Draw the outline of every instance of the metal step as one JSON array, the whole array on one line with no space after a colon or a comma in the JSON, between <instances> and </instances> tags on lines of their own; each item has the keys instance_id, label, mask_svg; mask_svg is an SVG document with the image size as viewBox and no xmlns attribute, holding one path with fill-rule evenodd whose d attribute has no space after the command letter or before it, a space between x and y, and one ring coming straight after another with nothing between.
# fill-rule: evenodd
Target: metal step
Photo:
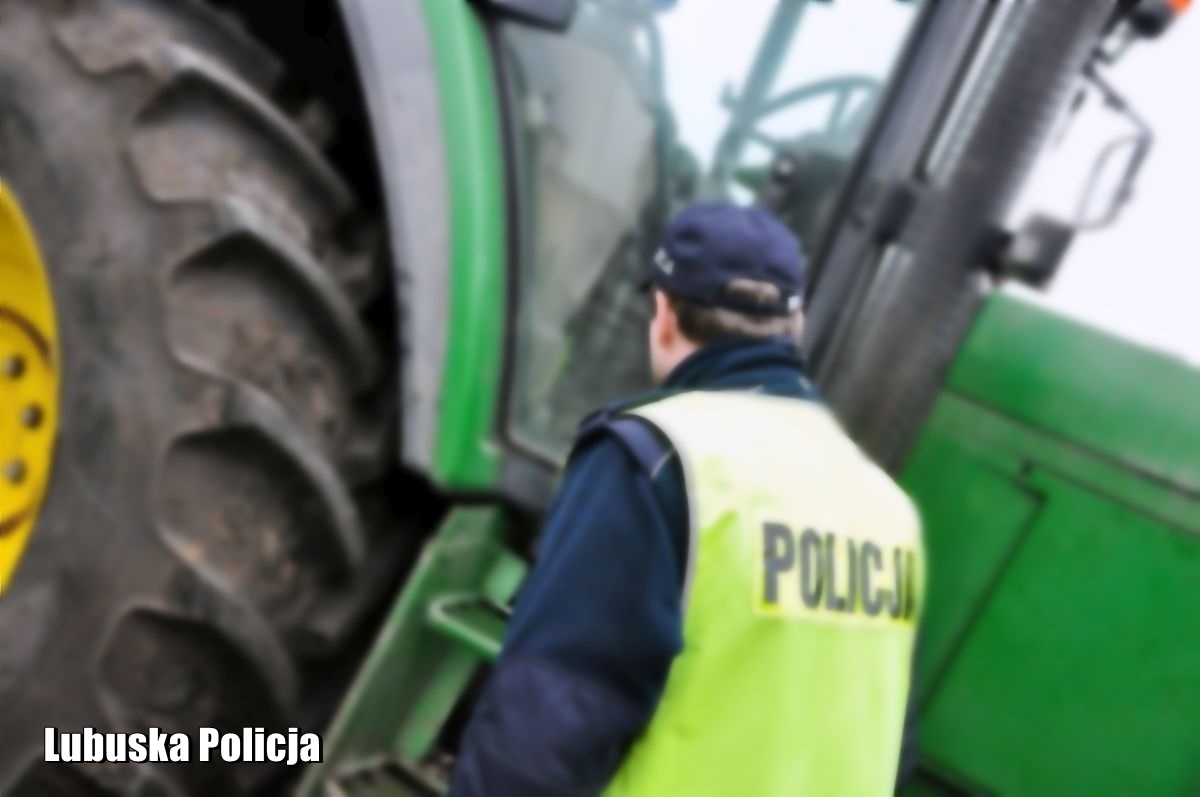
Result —
<instances>
[{"instance_id":1,"label":"metal step","mask_svg":"<svg viewBox=\"0 0 1200 797\"><path fill-rule=\"evenodd\" d=\"M473 507L454 510L430 539L325 738L323 762L309 769L298 793L310 797L419 795L444 792L449 757L435 749L445 724L478 670L498 657L509 614L507 606L526 574L527 564L506 547L507 519L500 507Z\"/></svg>"}]
</instances>

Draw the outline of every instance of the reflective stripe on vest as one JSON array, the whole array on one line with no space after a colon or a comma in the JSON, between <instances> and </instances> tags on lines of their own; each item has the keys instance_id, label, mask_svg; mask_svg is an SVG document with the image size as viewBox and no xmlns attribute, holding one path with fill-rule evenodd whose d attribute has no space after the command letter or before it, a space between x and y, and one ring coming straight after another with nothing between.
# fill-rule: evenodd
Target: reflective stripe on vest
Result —
<instances>
[{"instance_id":1,"label":"reflective stripe on vest","mask_svg":"<svg viewBox=\"0 0 1200 797\"><path fill-rule=\"evenodd\" d=\"M813 402L741 392L695 392L669 398L632 411L661 430L679 453L685 476L692 533L684 621L684 649L673 663L658 710L605 793L622 797L793 797L800 795L867 797L893 794L924 570L918 519L909 499L849 441L827 410Z\"/></svg>"}]
</instances>

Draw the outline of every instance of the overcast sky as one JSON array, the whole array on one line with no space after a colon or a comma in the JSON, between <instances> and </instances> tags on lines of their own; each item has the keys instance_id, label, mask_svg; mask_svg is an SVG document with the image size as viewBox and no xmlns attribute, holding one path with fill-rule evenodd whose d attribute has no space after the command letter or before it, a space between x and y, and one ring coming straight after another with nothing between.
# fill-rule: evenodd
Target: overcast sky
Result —
<instances>
[{"instance_id":1,"label":"overcast sky","mask_svg":"<svg viewBox=\"0 0 1200 797\"><path fill-rule=\"evenodd\" d=\"M1196 81L1200 74L1200 10L1194 8L1161 39L1142 44L1111 70L1110 78L1158 133L1155 147L1144 170L1134 198L1114 227L1078 238L1060 274L1043 300L1060 310L1200 365L1200 94ZM1041 169L1023 205L1062 205L1063 198L1078 196L1080 168L1061 170ZM1077 167L1090 161L1098 136L1122 131L1116 121L1087 117L1085 135L1067 133L1059 160Z\"/></svg>"}]
</instances>

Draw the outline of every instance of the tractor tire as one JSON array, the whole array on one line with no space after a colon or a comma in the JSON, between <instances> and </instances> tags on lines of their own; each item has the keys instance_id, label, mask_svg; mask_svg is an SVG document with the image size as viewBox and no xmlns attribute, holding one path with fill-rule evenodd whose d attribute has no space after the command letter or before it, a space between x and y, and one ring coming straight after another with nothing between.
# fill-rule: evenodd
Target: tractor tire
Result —
<instances>
[{"instance_id":1,"label":"tractor tire","mask_svg":"<svg viewBox=\"0 0 1200 797\"><path fill-rule=\"evenodd\" d=\"M374 615L396 585L412 544L383 487L397 433L392 343L362 319L379 284L383 260L362 234L371 221L312 140L270 98L280 65L238 25L198 0L0 0L0 175L21 203L39 242L55 301L62 350L60 418L51 483L22 562L0 603L0 794L275 794L301 772L271 763L45 763L44 729L188 732L195 762L199 728L320 731L361 653Z\"/></svg>"}]
</instances>

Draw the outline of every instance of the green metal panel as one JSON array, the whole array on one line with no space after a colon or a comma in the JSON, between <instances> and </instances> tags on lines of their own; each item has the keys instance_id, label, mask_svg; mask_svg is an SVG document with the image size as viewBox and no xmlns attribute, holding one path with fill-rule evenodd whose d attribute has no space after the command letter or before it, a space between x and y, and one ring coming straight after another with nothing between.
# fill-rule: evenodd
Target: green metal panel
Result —
<instances>
[{"instance_id":1,"label":"green metal panel","mask_svg":"<svg viewBox=\"0 0 1200 797\"><path fill-rule=\"evenodd\" d=\"M451 228L452 271L446 361L441 395L434 478L447 488L467 490L493 488L498 475L498 452L492 440L504 349L506 218L503 155L496 82L484 26L466 0L422 0L437 67L452 213Z\"/></svg>"},{"instance_id":2,"label":"green metal panel","mask_svg":"<svg viewBox=\"0 0 1200 797\"><path fill-rule=\"evenodd\" d=\"M350 793L355 794L422 793L442 787L442 772L432 755L436 739L478 667L498 655L504 622L500 614L525 574L526 564L505 547L506 523L500 508L455 509L429 542L325 737L324 762L308 771L301 792L307 795Z\"/></svg>"},{"instance_id":3,"label":"green metal panel","mask_svg":"<svg viewBox=\"0 0 1200 797\"><path fill-rule=\"evenodd\" d=\"M927 578L930 598L925 604L920 646L924 666L917 673L917 690L927 693L986 598L990 588L1026 526L1040 510L1040 498L1013 481L1010 474L996 468L961 445L942 425L931 424L908 466L904 486L920 503L927 538L936 533L936 544ZM958 533L963 518L970 518L970 533Z\"/></svg>"},{"instance_id":4,"label":"green metal panel","mask_svg":"<svg viewBox=\"0 0 1200 797\"><path fill-rule=\"evenodd\" d=\"M1200 400L1200 371L1175 358L1136 345L1001 293L988 302L949 378L949 391L985 403L1014 419L1084 445L1099 454L1200 493L1200 424L1196 418Z\"/></svg>"},{"instance_id":5,"label":"green metal panel","mask_svg":"<svg viewBox=\"0 0 1200 797\"><path fill-rule=\"evenodd\" d=\"M910 795L985 793L1028 795L1193 794L1200 784L1200 578L1200 492L1194 453L1200 440L1200 374L1185 365L1005 296L988 302L901 477L923 512L930 560L928 607L918 672L922 710L921 751L925 771Z\"/></svg>"},{"instance_id":6,"label":"green metal panel","mask_svg":"<svg viewBox=\"0 0 1200 797\"><path fill-rule=\"evenodd\" d=\"M954 665L931 699L923 716L922 743L932 754L1002 795L1190 795L1200 783L1196 720L1200 713L1200 542L1182 535L1100 496L1039 472L1035 481L1047 494L1047 508L1025 534L1022 545L955 658Z\"/></svg>"}]
</instances>

